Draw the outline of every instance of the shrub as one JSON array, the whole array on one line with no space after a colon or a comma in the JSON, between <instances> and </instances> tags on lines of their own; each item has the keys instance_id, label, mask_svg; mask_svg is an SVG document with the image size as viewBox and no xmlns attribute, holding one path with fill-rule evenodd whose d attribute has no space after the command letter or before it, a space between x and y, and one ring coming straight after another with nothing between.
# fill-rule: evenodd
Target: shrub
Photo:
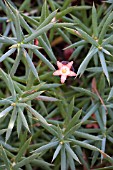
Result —
<instances>
[{"instance_id":1,"label":"shrub","mask_svg":"<svg viewBox=\"0 0 113 170\"><path fill-rule=\"evenodd\" d=\"M34 169L57 170L59 169L64 170L69 169L73 170L78 169L88 170L93 169L99 170L104 169L113 169L113 157L112 153L113 137L113 87L112 70L113 62L113 29L112 25L113 17L113 4L112 0L104 1L74 1L68 0L62 1L55 0L36 1L26 0L22 1L0 0L0 28L1 32L0 41L0 115L0 169L15 170L19 170L24 169L29 170Z\"/></svg>"}]
</instances>

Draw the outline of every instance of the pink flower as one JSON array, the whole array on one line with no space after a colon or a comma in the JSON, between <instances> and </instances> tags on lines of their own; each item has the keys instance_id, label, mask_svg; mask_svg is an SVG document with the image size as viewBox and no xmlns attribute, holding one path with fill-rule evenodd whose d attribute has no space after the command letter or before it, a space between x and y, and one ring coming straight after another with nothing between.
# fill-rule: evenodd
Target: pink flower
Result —
<instances>
[{"instance_id":1,"label":"pink flower","mask_svg":"<svg viewBox=\"0 0 113 170\"><path fill-rule=\"evenodd\" d=\"M75 72L71 71L72 65L73 65L73 61L70 62L66 64L60 63L62 62L57 61L58 70L56 70L53 74L53 75L58 76L60 75L61 77L61 83L64 83L68 76L77 76L77 74Z\"/></svg>"}]
</instances>

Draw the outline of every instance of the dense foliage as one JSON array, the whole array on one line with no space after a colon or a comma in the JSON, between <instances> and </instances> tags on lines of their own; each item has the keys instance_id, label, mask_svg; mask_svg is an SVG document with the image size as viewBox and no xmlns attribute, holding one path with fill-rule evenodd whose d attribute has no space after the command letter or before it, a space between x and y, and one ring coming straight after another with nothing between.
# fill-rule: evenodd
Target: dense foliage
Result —
<instances>
[{"instance_id":1,"label":"dense foliage","mask_svg":"<svg viewBox=\"0 0 113 170\"><path fill-rule=\"evenodd\" d=\"M20 170L24 169L29 170L60 170L76 170L87 170L94 169L98 170L105 169L113 169L113 102L113 77L112 79L113 65L113 0L107 0L103 2L97 1L93 2L89 0L85 1L67 0L34 0L36 1L28 0L21 1L15 0L0 0L0 29L1 33L0 38L0 170ZM65 70L62 71L62 67L70 70L66 77ZM59 77L61 70L61 82Z\"/></svg>"}]
</instances>

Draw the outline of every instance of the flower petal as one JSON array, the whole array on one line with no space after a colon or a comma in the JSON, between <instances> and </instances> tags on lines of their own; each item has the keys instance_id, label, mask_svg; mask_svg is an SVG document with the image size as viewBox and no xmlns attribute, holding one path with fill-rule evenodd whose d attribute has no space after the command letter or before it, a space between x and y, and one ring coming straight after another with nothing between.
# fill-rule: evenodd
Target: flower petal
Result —
<instances>
[{"instance_id":1,"label":"flower petal","mask_svg":"<svg viewBox=\"0 0 113 170\"><path fill-rule=\"evenodd\" d=\"M73 61L69 62L66 66L69 68L70 70L73 64Z\"/></svg>"},{"instance_id":2,"label":"flower petal","mask_svg":"<svg viewBox=\"0 0 113 170\"><path fill-rule=\"evenodd\" d=\"M61 78L61 83L63 84L65 81L67 77L66 75L62 75Z\"/></svg>"},{"instance_id":3,"label":"flower petal","mask_svg":"<svg viewBox=\"0 0 113 170\"><path fill-rule=\"evenodd\" d=\"M60 70L63 66L63 64L61 62L57 61L57 65Z\"/></svg>"},{"instance_id":4,"label":"flower petal","mask_svg":"<svg viewBox=\"0 0 113 170\"><path fill-rule=\"evenodd\" d=\"M56 70L53 74L54 75L61 75L61 74L60 70Z\"/></svg>"},{"instance_id":5,"label":"flower petal","mask_svg":"<svg viewBox=\"0 0 113 170\"><path fill-rule=\"evenodd\" d=\"M70 72L68 75L69 76L77 76L77 74L75 72L71 71Z\"/></svg>"}]
</instances>

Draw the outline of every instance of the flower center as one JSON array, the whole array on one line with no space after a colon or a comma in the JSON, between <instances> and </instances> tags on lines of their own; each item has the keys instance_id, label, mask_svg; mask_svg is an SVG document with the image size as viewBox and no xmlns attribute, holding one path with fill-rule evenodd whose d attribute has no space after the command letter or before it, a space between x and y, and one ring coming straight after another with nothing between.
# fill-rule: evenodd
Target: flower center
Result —
<instances>
[{"instance_id":1,"label":"flower center","mask_svg":"<svg viewBox=\"0 0 113 170\"><path fill-rule=\"evenodd\" d=\"M66 73L67 71L67 69L62 69L62 73Z\"/></svg>"}]
</instances>

